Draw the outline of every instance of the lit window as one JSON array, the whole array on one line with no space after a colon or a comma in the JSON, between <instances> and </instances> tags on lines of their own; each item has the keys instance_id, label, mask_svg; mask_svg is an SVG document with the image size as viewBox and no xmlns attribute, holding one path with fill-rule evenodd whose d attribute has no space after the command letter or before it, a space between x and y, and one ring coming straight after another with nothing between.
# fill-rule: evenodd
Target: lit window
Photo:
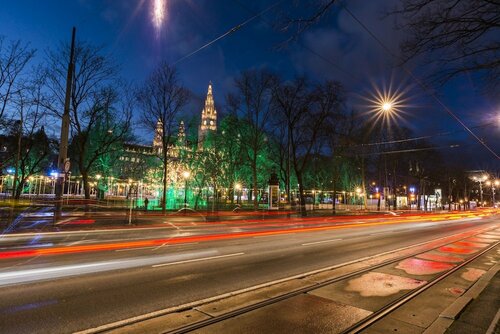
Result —
<instances>
[{"instance_id":1,"label":"lit window","mask_svg":"<svg viewBox=\"0 0 500 334\"><path fill-rule=\"evenodd\" d=\"M213 125L214 124L213 121L210 121L210 125Z\"/></svg>"}]
</instances>

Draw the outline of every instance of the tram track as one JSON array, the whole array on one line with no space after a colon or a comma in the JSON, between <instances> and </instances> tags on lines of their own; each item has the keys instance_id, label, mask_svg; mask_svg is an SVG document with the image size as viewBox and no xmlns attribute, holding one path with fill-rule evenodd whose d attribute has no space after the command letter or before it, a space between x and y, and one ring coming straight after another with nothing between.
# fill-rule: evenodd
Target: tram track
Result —
<instances>
[{"instance_id":1,"label":"tram track","mask_svg":"<svg viewBox=\"0 0 500 334\"><path fill-rule=\"evenodd\" d=\"M426 249L418 249L411 253L396 257L335 277L320 282L316 282L304 287L271 298L229 311L223 314L211 316L207 314L210 318L196 322L171 330L164 331L163 333L187 333L213 325L230 319L265 307L312 291L329 285L335 283L341 282L369 272L419 255L425 253L436 250L443 246L477 236L495 228L482 229L473 233L460 233L455 236L456 238L452 241L448 238L442 242L435 243L442 238L427 242L425 244L434 244ZM357 323L344 330L342 333L356 333L361 331L422 293L439 282L455 272L461 269L500 244L500 241L496 241L473 255L466 257L462 263L456 264L450 269L440 274L424 284L422 287L411 290L374 312ZM94 331L83 331L89 333L105 332L109 330L118 330L131 324L135 324L155 318L151 317L146 319L141 320L130 323L125 322L121 325L110 327L106 329ZM203 304L195 305L192 302L188 307L182 308L177 308L174 312L181 312L191 310L195 310ZM407 248L417 247L419 245L413 245ZM299 278L308 278L305 274ZM396 251L385 252L388 253L395 253Z\"/></svg>"}]
</instances>

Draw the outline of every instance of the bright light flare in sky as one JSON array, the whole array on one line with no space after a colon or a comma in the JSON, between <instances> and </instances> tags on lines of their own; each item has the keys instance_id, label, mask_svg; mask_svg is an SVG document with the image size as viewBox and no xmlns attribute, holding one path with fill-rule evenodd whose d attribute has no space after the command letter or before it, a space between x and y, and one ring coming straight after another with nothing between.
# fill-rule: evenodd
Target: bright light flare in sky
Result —
<instances>
[{"instance_id":1,"label":"bright light flare in sky","mask_svg":"<svg viewBox=\"0 0 500 334\"><path fill-rule=\"evenodd\" d=\"M376 122L382 121L387 127L398 123L398 121L404 121L403 116L407 113L409 108L414 107L408 103L408 93L406 89L393 88L392 84L387 87L383 87L382 89L375 87L371 96L363 97L367 104L369 116Z\"/></svg>"},{"instance_id":2,"label":"bright light flare in sky","mask_svg":"<svg viewBox=\"0 0 500 334\"><path fill-rule=\"evenodd\" d=\"M159 34L160 33L164 23L166 14L166 0L152 0L151 15L151 17L152 23L155 29L157 34Z\"/></svg>"}]
</instances>

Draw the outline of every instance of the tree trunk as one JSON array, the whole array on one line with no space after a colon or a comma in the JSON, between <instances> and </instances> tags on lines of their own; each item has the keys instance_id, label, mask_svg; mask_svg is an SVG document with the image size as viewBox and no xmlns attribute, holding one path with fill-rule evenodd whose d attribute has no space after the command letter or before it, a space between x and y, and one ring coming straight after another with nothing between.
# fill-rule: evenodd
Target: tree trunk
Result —
<instances>
[{"instance_id":1,"label":"tree trunk","mask_svg":"<svg viewBox=\"0 0 500 334\"><path fill-rule=\"evenodd\" d=\"M164 143L168 142L167 139L163 138L163 181L162 198L162 202L161 206L162 210L162 214L166 214L167 189L168 181L167 176L168 178L168 162L167 157L168 159L168 153L167 149L168 149L167 145Z\"/></svg>"},{"instance_id":2,"label":"tree trunk","mask_svg":"<svg viewBox=\"0 0 500 334\"><path fill-rule=\"evenodd\" d=\"M302 178L302 173L298 173L296 172L297 179L299 183L299 190L300 206L300 210L301 214L303 217L307 216L306 207L306 203L304 193Z\"/></svg>"},{"instance_id":3,"label":"tree trunk","mask_svg":"<svg viewBox=\"0 0 500 334\"><path fill-rule=\"evenodd\" d=\"M84 194L86 200L90 199L90 191L89 180L87 171L83 171L81 172L82 176L82 180L84 188Z\"/></svg>"},{"instance_id":4,"label":"tree trunk","mask_svg":"<svg viewBox=\"0 0 500 334\"><path fill-rule=\"evenodd\" d=\"M162 212L164 215L166 211L166 207L167 183L167 168L166 164L164 164L163 173L163 181L162 198L161 209L162 207Z\"/></svg>"},{"instance_id":5,"label":"tree trunk","mask_svg":"<svg viewBox=\"0 0 500 334\"><path fill-rule=\"evenodd\" d=\"M22 193L22 191L24 187L26 180L25 178L21 177L20 181L19 179L15 191L15 199L18 200L19 200Z\"/></svg>"},{"instance_id":6,"label":"tree trunk","mask_svg":"<svg viewBox=\"0 0 500 334\"><path fill-rule=\"evenodd\" d=\"M335 175L332 182L332 188L333 192L332 197L332 214L336 214L336 180L336 175Z\"/></svg>"},{"instance_id":7,"label":"tree trunk","mask_svg":"<svg viewBox=\"0 0 500 334\"><path fill-rule=\"evenodd\" d=\"M254 198L253 201L254 210L258 210L258 205L257 186L257 166L256 157L255 157L252 165L252 169L253 175L252 174L253 188L253 194L252 194Z\"/></svg>"}]
</instances>

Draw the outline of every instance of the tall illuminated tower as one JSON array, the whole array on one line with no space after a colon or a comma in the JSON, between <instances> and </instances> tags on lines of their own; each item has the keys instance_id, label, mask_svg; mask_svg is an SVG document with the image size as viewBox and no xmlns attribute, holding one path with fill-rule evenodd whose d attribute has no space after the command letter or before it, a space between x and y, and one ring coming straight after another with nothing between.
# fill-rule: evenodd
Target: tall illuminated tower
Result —
<instances>
[{"instance_id":1,"label":"tall illuminated tower","mask_svg":"<svg viewBox=\"0 0 500 334\"><path fill-rule=\"evenodd\" d=\"M156 152L161 153L163 149L163 124L161 120L159 118L157 122L157 123L153 140L153 147Z\"/></svg>"},{"instance_id":2,"label":"tall illuminated tower","mask_svg":"<svg viewBox=\"0 0 500 334\"><path fill-rule=\"evenodd\" d=\"M212 90L212 85L210 81L208 88L207 96L205 102L204 109L202 110L201 121L198 133L198 147L202 148L205 140L210 133L215 133L217 129L217 113L215 108Z\"/></svg>"}]
</instances>

